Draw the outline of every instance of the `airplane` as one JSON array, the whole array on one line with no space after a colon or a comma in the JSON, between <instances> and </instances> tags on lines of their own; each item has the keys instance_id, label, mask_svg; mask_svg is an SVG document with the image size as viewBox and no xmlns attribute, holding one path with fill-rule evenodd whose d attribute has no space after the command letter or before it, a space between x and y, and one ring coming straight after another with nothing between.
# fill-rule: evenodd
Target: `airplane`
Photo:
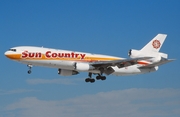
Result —
<instances>
[{"instance_id":1,"label":"airplane","mask_svg":"<svg viewBox=\"0 0 180 117\"><path fill-rule=\"evenodd\" d=\"M88 78L85 79L85 82L95 83L95 79L91 77L96 74L96 80L106 80L106 76L103 74L107 75L111 75L110 74L118 76L142 74L157 71L159 66L163 64L165 64L174 60L175 59L168 59L168 54L160 52L159 51L163 44L167 36L166 34L158 34L140 50L132 49L129 50L128 54L130 58L126 59L126 58L97 54L73 51L57 49L47 48L43 47L27 46L20 46L11 48L7 51L4 53L6 57L10 59L27 65L29 69L27 74L31 74L31 70L33 66L42 66L46 67L57 68L58 70L58 74L64 76L78 75L81 72L88 72Z\"/></svg>"}]
</instances>

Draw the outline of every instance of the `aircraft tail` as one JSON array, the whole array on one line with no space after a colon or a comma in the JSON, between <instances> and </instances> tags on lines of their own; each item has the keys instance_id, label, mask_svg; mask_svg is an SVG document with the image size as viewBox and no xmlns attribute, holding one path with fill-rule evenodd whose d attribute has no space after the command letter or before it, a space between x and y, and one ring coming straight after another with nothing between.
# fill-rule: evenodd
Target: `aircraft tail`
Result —
<instances>
[{"instance_id":1,"label":"aircraft tail","mask_svg":"<svg viewBox=\"0 0 180 117\"><path fill-rule=\"evenodd\" d=\"M168 63L172 61L174 61L174 59L168 59L168 54L160 52L159 51L161 48L167 36L166 34L158 34L148 43L140 50L131 49L128 54L131 58L146 57L153 57L147 61L151 62L152 63L144 66L138 67L141 68L153 68L160 65Z\"/></svg>"},{"instance_id":2,"label":"aircraft tail","mask_svg":"<svg viewBox=\"0 0 180 117\"><path fill-rule=\"evenodd\" d=\"M159 34L153 38L150 42L143 47L140 51L145 52L159 52L159 51L161 48L167 36L166 34Z\"/></svg>"}]
</instances>

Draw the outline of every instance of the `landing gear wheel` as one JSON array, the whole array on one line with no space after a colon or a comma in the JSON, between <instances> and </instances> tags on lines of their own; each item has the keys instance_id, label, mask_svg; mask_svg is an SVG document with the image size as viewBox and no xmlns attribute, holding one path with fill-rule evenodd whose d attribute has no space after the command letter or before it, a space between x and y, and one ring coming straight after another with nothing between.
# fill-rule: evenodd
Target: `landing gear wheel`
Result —
<instances>
[{"instance_id":1,"label":"landing gear wheel","mask_svg":"<svg viewBox=\"0 0 180 117\"><path fill-rule=\"evenodd\" d=\"M96 79L99 80L101 79L101 76L97 75L99 76L96 76Z\"/></svg>"},{"instance_id":2,"label":"landing gear wheel","mask_svg":"<svg viewBox=\"0 0 180 117\"><path fill-rule=\"evenodd\" d=\"M90 82L90 78L86 78L85 81L86 82Z\"/></svg>"},{"instance_id":3,"label":"landing gear wheel","mask_svg":"<svg viewBox=\"0 0 180 117\"><path fill-rule=\"evenodd\" d=\"M107 77L103 76L102 75L101 80L106 80L106 78Z\"/></svg>"},{"instance_id":4,"label":"landing gear wheel","mask_svg":"<svg viewBox=\"0 0 180 117\"><path fill-rule=\"evenodd\" d=\"M94 83L95 81L94 77L93 79L92 77L92 73L90 71L88 75L89 77L90 78L86 78L85 81L86 82Z\"/></svg>"},{"instance_id":5,"label":"landing gear wheel","mask_svg":"<svg viewBox=\"0 0 180 117\"><path fill-rule=\"evenodd\" d=\"M28 70L28 74L31 74L31 70Z\"/></svg>"},{"instance_id":6,"label":"landing gear wheel","mask_svg":"<svg viewBox=\"0 0 180 117\"><path fill-rule=\"evenodd\" d=\"M89 83L87 82L94 83L95 81L95 79L91 78L87 78L86 77L85 82Z\"/></svg>"},{"instance_id":7,"label":"landing gear wheel","mask_svg":"<svg viewBox=\"0 0 180 117\"><path fill-rule=\"evenodd\" d=\"M90 82L93 83L95 82L95 79L90 79Z\"/></svg>"},{"instance_id":8,"label":"landing gear wheel","mask_svg":"<svg viewBox=\"0 0 180 117\"><path fill-rule=\"evenodd\" d=\"M95 79L100 80L106 80L106 76L101 76L99 75L95 77L97 78Z\"/></svg>"}]
</instances>

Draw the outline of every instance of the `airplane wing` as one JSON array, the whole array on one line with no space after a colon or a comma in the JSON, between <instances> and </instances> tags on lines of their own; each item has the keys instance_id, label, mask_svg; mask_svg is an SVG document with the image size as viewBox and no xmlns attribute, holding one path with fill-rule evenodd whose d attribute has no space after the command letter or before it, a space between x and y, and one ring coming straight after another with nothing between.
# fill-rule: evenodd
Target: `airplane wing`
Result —
<instances>
[{"instance_id":1,"label":"airplane wing","mask_svg":"<svg viewBox=\"0 0 180 117\"><path fill-rule=\"evenodd\" d=\"M158 66L171 62L175 60L176 59L167 59L163 58L163 59L160 60L162 61L155 63L144 66L138 67L141 68L151 68L157 66Z\"/></svg>"},{"instance_id":2,"label":"airplane wing","mask_svg":"<svg viewBox=\"0 0 180 117\"><path fill-rule=\"evenodd\" d=\"M153 58L151 57L140 57L138 58L133 58L120 60L106 61L99 61L91 63L89 64L91 65L98 69L99 69L103 68L102 72L106 73L108 75L114 72L114 68L113 70L112 66L118 66L116 67L121 68L133 65L138 63L139 60L145 60Z\"/></svg>"}]
</instances>

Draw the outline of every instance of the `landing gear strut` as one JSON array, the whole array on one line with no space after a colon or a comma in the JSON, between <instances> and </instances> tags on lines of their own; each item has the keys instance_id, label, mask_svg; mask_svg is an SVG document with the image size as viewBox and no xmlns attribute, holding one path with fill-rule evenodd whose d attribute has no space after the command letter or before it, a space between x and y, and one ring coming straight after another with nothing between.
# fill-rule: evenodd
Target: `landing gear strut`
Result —
<instances>
[{"instance_id":1,"label":"landing gear strut","mask_svg":"<svg viewBox=\"0 0 180 117\"><path fill-rule=\"evenodd\" d=\"M61 72L61 69L58 69L58 73L60 76Z\"/></svg>"},{"instance_id":2,"label":"landing gear strut","mask_svg":"<svg viewBox=\"0 0 180 117\"><path fill-rule=\"evenodd\" d=\"M26 72L29 74L31 74L32 70L31 72L32 65L28 65L26 66L30 69Z\"/></svg>"},{"instance_id":3,"label":"landing gear strut","mask_svg":"<svg viewBox=\"0 0 180 117\"><path fill-rule=\"evenodd\" d=\"M85 81L86 82L94 83L95 81L94 77L93 79L92 77L92 73L90 73L88 74L89 78L86 78Z\"/></svg>"}]
</instances>

